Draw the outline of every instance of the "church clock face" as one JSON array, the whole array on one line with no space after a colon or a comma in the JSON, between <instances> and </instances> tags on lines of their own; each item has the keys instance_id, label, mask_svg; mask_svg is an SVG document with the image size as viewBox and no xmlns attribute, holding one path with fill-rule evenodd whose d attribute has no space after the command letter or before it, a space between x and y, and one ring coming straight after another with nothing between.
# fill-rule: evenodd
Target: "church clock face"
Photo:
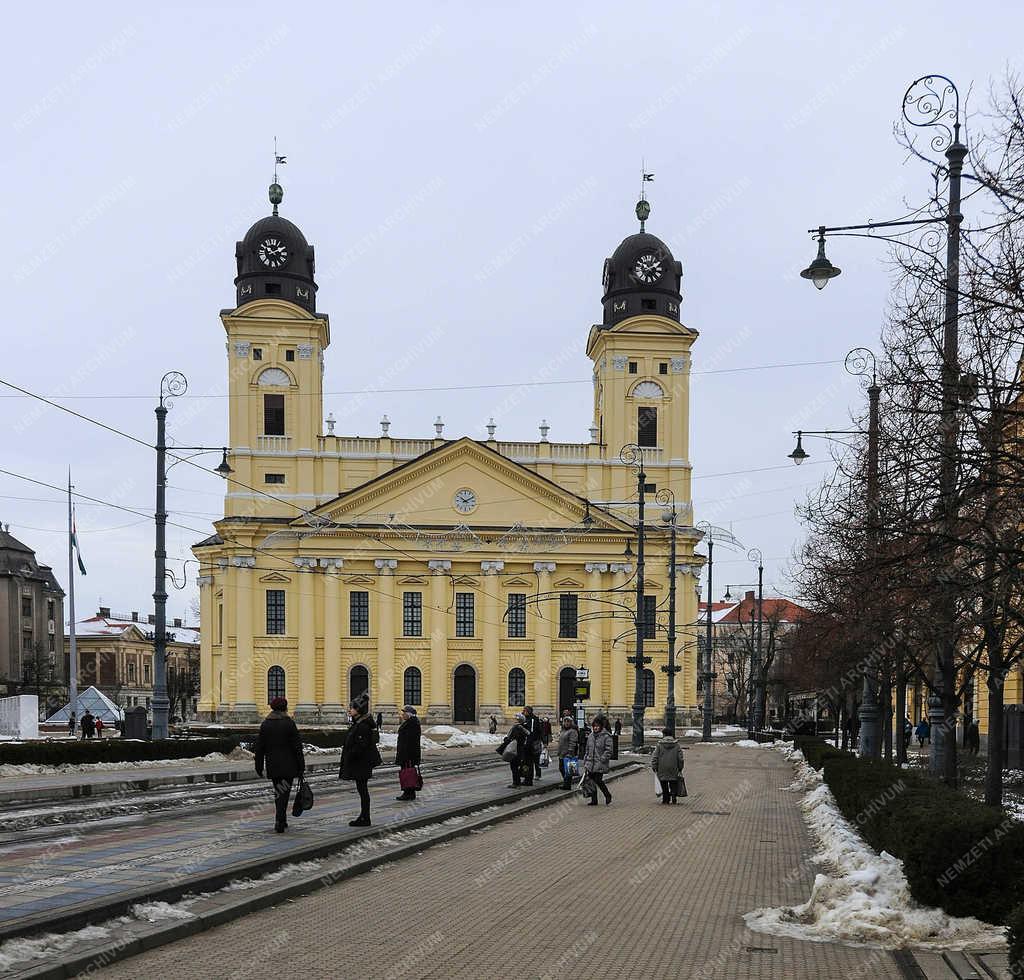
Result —
<instances>
[{"instance_id":1,"label":"church clock face","mask_svg":"<svg viewBox=\"0 0 1024 980\"><path fill-rule=\"evenodd\" d=\"M260 243L257 252L260 261L269 268L276 269L282 267L287 263L289 256L286 244L283 239L273 236L269 236Z\"/></svg>"},{"instance_id":2,"label":"church clock face","mask_svg":"<svg viewBox=\"0 0 1024 980\"><path fill-rule=\"evenodd\" d=\"M453 505L456 511L462 514L468 514L475 510L477 505L477 496L473 490L467 488L463 488L455 492L453 499Z\"/></svg>"},{"instance_id":3,"label":"church clock face","mask_svg":"<svg viewBox=\"0 0 1024 980\"><path fill-rule=\"evenodd\" d=\"M637 278L641 281L649 284L658 280L662 274L662 261L653 254L647 253L639 257L636 262L634 268L634 272Z\"/></svg>"}]
</instances>

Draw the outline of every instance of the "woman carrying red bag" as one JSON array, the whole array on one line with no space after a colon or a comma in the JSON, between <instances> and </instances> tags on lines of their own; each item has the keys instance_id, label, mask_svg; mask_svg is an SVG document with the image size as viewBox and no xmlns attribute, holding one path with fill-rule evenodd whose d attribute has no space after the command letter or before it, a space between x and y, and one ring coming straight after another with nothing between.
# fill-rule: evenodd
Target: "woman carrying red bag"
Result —
<instances>
[{"instance_id":1,"label":"woman carrying red bag","mask_svg":"<svg viewBox=\"0 0 1024 980\"><path fill-rule=\"evenodd\" d=\"M404 792L395 799L402 801L415 800L417 789L422 789L422 780L418 769L421 759L421 726L415 707L406 704L401 711L401 722L397 735L396 764L399 768L400 784Z\"/></svg>"}]
</instances>

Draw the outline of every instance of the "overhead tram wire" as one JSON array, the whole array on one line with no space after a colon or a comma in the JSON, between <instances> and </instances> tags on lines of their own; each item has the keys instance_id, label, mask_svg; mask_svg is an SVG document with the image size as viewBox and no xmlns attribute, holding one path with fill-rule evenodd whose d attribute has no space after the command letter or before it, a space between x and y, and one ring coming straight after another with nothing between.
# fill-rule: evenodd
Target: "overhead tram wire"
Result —
<instances>
[{"instance_id":1,"label":"overhead tram wire","mask_svg":"<svg viewBox=\"0 0 1024 980\"><path fill-rule=\"evenodd\" d=\"M592 379L561 379L546 381L530 381L465 385L432 386L384 388L366 388L321 392L326 397L353 395L400 394L541 387L592 384ZM689 372L691 377L826 365L844 363L840 360L825 360L720 368ZM20 393L16 395L0 395L0 398L31 397L47 399L59 397L70 400L116 400L149 399L153 397L148 394L109 394L57 395L43 396L25 392L13 385L8 385ZM188 397L206 399L236 397L258 397L260 393L219 393L192 394ZM316 392L296 392L297 397L313 397Z\"/></svg>"}]
</instances>

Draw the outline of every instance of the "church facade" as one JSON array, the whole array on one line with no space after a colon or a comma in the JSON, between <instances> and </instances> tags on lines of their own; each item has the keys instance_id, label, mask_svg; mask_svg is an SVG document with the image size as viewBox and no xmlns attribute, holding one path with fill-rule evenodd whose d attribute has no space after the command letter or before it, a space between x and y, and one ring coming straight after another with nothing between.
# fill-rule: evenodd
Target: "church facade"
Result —
<instances>
[{"instance_id":1,"label":"church facade","mask_svg":"<svg viewBox=\"0 0 1024 980\"><path fill-rule=\"evenodd\" d=\"M200 718L252 722L265 713L269 699L283 693L300 722L336 722L353 695L368 690L372 709L392 719L400 705L414 703L429 723L505 719L529 702L543 715L571 705L577 669L587 667L591 684L587 713L604 708L627 723L635 693L636 604L638 491L636 469L619 460L622 446L635 445L645 473L645 583L641 620L647 664L641 683L649 725L663 715L668 682L669 525L656 493L670 490L676 513L676 700L681 718L697 718L697 579L700 559L692 551L700 536L692 526L689 448L690 348L698 334L679 320L681 267L663 242L643 230L624 239L604 265L603 322L590 328L587 349L594 377L589 443L570 443L504 440L444 437L440 423L433 438L393 438L386 417L373 439L323 432L323 370L331 339L329 317L317 309L314 250L298 227L278 214L282 191L271 186L272 214L255 223L236 247L236 305L220 313L227 340L230 466L223 515L211 536L193 547L201 568Z\"/></svg>"}]
</instances>

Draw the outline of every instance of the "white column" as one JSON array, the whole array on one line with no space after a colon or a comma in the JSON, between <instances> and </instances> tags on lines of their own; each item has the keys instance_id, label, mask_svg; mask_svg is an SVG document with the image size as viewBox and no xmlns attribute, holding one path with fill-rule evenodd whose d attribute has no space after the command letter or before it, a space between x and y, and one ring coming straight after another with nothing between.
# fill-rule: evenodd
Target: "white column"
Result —
<instances>
[{"instance_id":1,"label":"white column","mask_svg":"<svg viewBox=\"0 0 1024 980\"><path fill-rule=\"evenodd\" d=\"M486 717L492 714L500 717L503 713L502 708L500 660L499 656L502 615L500 608L498 575L504 568L504 561L482 561L480 565L484 578L483 640L482 644L483 674L481 686L482 694L482 702L480 706L480 717Z\"/></svg>"},{"instance_id":2,"label":"white column","mask_svg":"<svg viewBox=\"0 0 1024 980\"><path fill-rule=\"evenodd\" d=\"M541 602L536 622L535 639L535 658L532 699L537 713L550 712L554 710L552 670L552 646L553 624L558 614L558 605L547 595L551 589L551 575L556 569L556 562L535 562L533 567L538 576L538 592L545 597Z\"/></svg>"},{"instance_id":3,"label":"white column","mask_svg":"<svg viewBox=\"0 0 1024 980\"><path fill-rule=\"evenodd\" d=\"M342 711L342 687L340 642L341 620L341 605L340 572L344 564L343 559L333 558L320 558L319 563L323 570L324 590L324 630L323 645L324 701L322 708L324 718L329 721L332 714L340 718Z\"/></svg>"},{"instance_id":4,"label":"white column","mask_svg":"<svg viewBox=\"0 0 1024 980\"><path fill-rule=\"evenodd\" d=\"M451 560L434 559L427 561L431 576L430 593L430 687L427 713L431 723L451 722L451 708L448 666L448 634L449 624L447 584L451 568Z\"/></svg>"},{"instance_id":5,"label":"white column","mask_svg":"<svg viewBox=\"0 0 1024 980\"><path fill-rule=\"evenodd\" d=\"M214 580L212 575L205 575L197 577L200 590L200 678L198 712L213 714L216 710L216 693L213 681L213 631L214 623L213 600L213 584ZM118 676L125 676L123 672Z\"/></svg>"},{"instance_id":6,"label":"white column","mask_svg":"<svg viewBox=\"0 0 1024 980\"><path fill-rule=\"evenodd\" d=\"M375 559L375 565L378 570L378 632L376 676L371 678L371 692L375 692L375 704L371 704L371 711L379 711L392 721L397 713L395 666L395 640L397 613L396 608L395 573L398 563L397 559Z\"/></svg>"}]
</instances>

